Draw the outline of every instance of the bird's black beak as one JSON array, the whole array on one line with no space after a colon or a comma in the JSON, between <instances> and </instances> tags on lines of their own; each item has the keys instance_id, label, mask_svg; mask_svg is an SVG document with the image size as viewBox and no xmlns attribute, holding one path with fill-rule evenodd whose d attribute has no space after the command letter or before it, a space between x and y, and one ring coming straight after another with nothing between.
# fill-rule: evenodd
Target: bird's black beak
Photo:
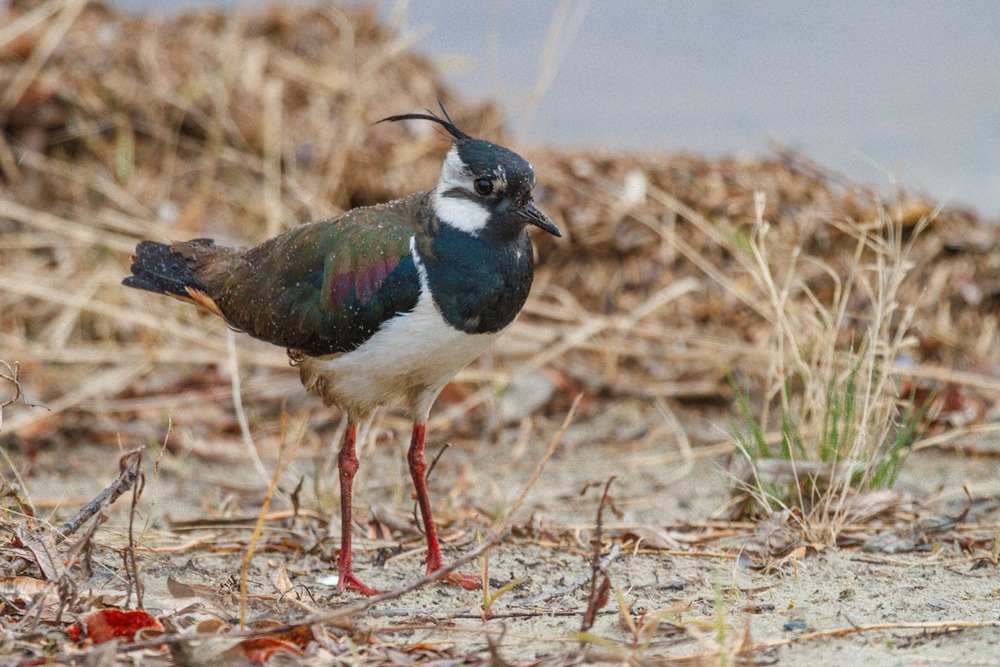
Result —
<instances>
[{"instance_id":1,"label":"bird's black beak","mask_svg":"<svg viewBox=\"0 0 1000 667\"><path fill-rule=\"evenodd\" d=\"M561 237L562 235L559 229L532 201L531 201L517 213L529 223L549 233L556 237Z\"/></svg>"}]
</instances>

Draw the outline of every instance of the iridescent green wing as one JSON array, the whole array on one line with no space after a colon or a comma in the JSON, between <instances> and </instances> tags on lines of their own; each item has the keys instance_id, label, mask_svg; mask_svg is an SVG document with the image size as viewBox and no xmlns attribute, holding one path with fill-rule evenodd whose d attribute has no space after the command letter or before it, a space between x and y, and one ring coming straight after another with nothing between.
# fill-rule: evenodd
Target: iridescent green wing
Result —
<instances>
[{"instance_id":1,"label":"iridescent green wing","mask_svg":"<svg viewBox=\"0 0 1000 667\"><path fill-rule=\"evenodd\" d=\"M415 308L420 290L419 278L409 247L426 197L417 195L404 200L354 210L339 218L310 223L284 233L260 245L213 262L211 256L196 259L194 271L231 325L268 342L314 355L351 351L369 339L386 320Z\"/></svg>"}]
</instances>

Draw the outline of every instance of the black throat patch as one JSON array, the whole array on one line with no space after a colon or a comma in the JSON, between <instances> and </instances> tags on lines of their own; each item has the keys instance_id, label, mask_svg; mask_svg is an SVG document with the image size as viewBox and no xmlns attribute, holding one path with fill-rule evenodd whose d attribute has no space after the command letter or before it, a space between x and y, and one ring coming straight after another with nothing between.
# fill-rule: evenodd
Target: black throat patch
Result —
<instances>
[{"instance_id":1,"label":"black throat patch","mask_svg":"<svg viewBox=\"0 0 1000 667\"><path fill-rule=\"evenodd\" d=\"M502 330L514 320L524 304L530 290L533 277L533 258L531 242L526 231L522 228L521 233L507 242L499 242L495 237L471 235L444 224L433 226L432 231L418 246L432 295L446 322L454 328L470 334L493 333Z\"/></svg>"}]
</instances>

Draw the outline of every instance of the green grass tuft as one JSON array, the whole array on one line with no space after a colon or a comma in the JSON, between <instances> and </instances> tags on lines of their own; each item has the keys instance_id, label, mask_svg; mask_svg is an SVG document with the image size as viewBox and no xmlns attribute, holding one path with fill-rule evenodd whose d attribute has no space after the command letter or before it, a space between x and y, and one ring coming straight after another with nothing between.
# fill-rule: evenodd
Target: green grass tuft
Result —
<instances>
[{"instance_id":1,"label":"green grass tuft","mask_svg":"<svg viewBox=\"0 0 1000 667\"><path fill-rule=\"evenodd\" d=\"M839 230L855 240L854 260L846 276L799 249L783 260L782 276L768 255L768 224L762 219L762 198L750 243L755 279L768 304L770 362L761 377L764 399L752 400L750 390L729 377L738 415L733 431L738 447L750 465L752 474L741 481L749 490L751 511L796 508L806 524L814 523L828 539L836 535L840 518L838 508L847 494L893 487L910 451L921 436L930 399L917 406L914 395L899 397L896 358L912 341L907 334L914 307L901 308L897 295L912 265L907 254L922 225L911 231L905 244L902 226L884 211L875 221L839 223Z\"/></svg>"}]
</instances>

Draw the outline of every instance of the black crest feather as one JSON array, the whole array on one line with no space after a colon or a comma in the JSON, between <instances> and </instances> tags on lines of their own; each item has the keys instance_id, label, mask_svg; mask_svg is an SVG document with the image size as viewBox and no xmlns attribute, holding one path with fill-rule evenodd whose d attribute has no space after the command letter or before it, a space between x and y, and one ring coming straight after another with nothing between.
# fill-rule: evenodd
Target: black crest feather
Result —
<instances>
[{"instance_id":1,"label":"black crest feather","mask_svg":"<svg viewBox=\"0 0 1000 667\"><path fill-rule=\"evenodd\" d=\"M444 118L441 117L428 110L426 114L417 113L394 115L381 119L376 123L389 122L394 122L404 120L426 120L438 123L444 127L452 137L459 141L470 140L473 138L460 129L455 124L448 113L440 100L438 102Z\"/></svg>"}]
</instances>

